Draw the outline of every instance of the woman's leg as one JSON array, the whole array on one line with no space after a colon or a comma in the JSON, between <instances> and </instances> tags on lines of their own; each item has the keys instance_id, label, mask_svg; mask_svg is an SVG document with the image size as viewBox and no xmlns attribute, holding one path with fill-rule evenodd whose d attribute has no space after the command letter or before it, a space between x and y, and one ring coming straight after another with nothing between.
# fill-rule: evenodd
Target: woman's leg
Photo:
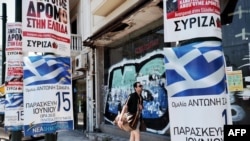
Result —
<instances>
[{"instance_id":1,"label":"woman's leg","mask_svg":"<svg viewBox=\"0 0 250 141\"><path fill-rule=\"evenodd\" d=\"M140 122L138 122L137 127L136 129L130 132L130 141L140 141L140 132L139 128L140 126Z\"/></svg>"},{"instance_id":2,"label":"woman's leg","mask_svg":"<svg viewBox=\"0 0 250 141\"><path fill-rule=\"evenodd\" d=\"M135 140L133 141L140 141L140 130L137 128L138 129L134 130L134 136Z\"/></svg>"},{"instance_id":3,"label":"woman's leg","mask_svg":"<svg viewBox=\"0 0 250 141\"><path fill-rule=\"evenodd\" d=\"M128 141L135 141L135 136L133 131L131 131L130 134L130 140Z\"/></svg>"}]
</instances>

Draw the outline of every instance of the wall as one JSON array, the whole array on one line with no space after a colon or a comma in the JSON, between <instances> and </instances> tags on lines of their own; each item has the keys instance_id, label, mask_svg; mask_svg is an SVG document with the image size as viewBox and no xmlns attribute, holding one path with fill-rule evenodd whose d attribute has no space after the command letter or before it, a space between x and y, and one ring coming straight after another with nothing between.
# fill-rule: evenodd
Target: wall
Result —
<instances>
[{"instance_id":1,"label":"wall","mask_svg":"<svg viewBox=\"0 0 250 141\"><path fill-rule=\"evenodd\" d=\"M94 33L101 29L103 27L107 24L111 22L113 20L121 17L120 15L125 12L127 11L137 3L141 0L121 0L123 1L120 6L119 4L118 7L114 9L107 15L102 15L95 13L104 3L111 0L93 0L91 3L91 10L93 15L91 21L93 21L92 24L92 33ZM110 7L106 7L108 8L112 8L111 5Z\"/></svg>"}]
</instances>

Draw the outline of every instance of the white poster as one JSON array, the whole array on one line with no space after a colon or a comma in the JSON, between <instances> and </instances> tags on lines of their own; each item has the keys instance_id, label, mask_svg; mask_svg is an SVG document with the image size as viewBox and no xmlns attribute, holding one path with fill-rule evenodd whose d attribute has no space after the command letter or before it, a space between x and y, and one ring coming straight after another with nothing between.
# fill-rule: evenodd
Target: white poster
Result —
<instances>
[{"instance_id":1,"label":"white poster","mask_svg":"<svg viewBox=\"0 0 250 141\"><path fill-rule=\"evenodd\" d=\"M7 23L6 26L6 51L6 60L22 60L22 24L21 22L18 22L14 23Z\"/></svg>"},{"instance_id":2,"label":"white poster","mask_svg":"<svg viewBox=\"0 0 250 141\"><path fill-rule=\"evenodd\" d=\"M52 55L46 55L44 56L34 56L24 57L24 131L25 135L32 135L44 133L54 133L60 130L70 130L74 129L73 120L73 107L72 94L71 71L71 62L69 57L59 57Z\"/></svg>"},{"instance_id":3,"label":"white poster","mask_svg":"<svg viewBox=\"0 0 250 141\"><path fill-rule=\"evenodd\" d=\"M5 112L5 97L0 97L0 114L4 114Z\"/></svg>"},{"instance_id":4,"label":"white poster","mask_svg":"<svg viewBox=\"0 0 250 141\"><path fill-rule=\"evenodd\" d=\"M47 1L27 0L23 0L22 3L22 18L23 40L23 52L50 52L61 55L66 56L70 56L70 32L69 9L69 0L53 1Z\"/></svg>"},{"instance_id":5,"label":"white poster","mask_svg":"<svg viewBox=\"0 0 250 141\"><path fill-rule=\"evenodd\" d=\"M169 115L170 119L171 141L208 141L223 140L223 127L227 124L232 124L232 119L229 96L226 92L225 70L224 59L222 51L221 42L213 41L205 41L203 42L199 42L188 44L184 46L173 48L165 48L164 51L165 55L166 81L166 86L168 94Z\"/></svg>"},{"instance_id":6,"label":"white poster","mask_svg":"<svg viewBox=\"0 0 250 141\"><path fill-rule=\"evenodd\" d=\"M210 37L216 37L222 39L221 28L220 9L220 5L219 0L164 0L164 41L167 42L173 42L191 39L193 38Z\"/></svg>"},{"instance_id":7,"label":"white poster","mask_svg":"<svg viewBox=\"0 0 250 141\"><path fill-rule=\"evenodd\" d=\"M5 93L22 93L23 91L23 61L21 60L16 59L14 60L8 59L10 60L6 60L6 64L5 87Z\"/></svg>"},{"instance_id":8,"label":"white poster","mask_svg":"<svg viewBox=\"0 0 250 141\"><path fill-rule=\"evenodd\" d=\"M23 94L21 93L8 93L7 95L6 93L5 110L5 121L4 125L6 130L9 131L18 131L22 130L23 124Z\"/></svg>"}]
</instances>

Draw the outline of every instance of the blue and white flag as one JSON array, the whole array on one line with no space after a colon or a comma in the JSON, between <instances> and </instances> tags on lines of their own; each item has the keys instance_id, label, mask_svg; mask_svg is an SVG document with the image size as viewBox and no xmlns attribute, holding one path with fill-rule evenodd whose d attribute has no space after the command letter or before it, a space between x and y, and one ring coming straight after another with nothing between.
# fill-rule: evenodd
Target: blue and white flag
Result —
<instances>
[{"instance_id":1,"label":"blue and white flag","mask_svg":"<svg viewBox=\"0 0 250 141\"><path fill-rule=\"evenodd\" d=\"M11 94L7 94L5 100L5 107L8 108L14 108L22 106L21 107L23 106L23 95L22 93L18 94L20 93L15 94L17 93L9 93Z\"/></svg>"},{"instance_id":2,"label":"blue and white flag","mask_svg":"<svg viewBox=\"0 0 250 141\"><path fill-rule=\"evenodd\" d=\"M52 133L56 132L60 130L70 130L74 129L73 120L73 105L72 96L71 73L71 62L69 57L60 57L52 55L47 55L43 56L34 56L24 57L24 121L24 135L32 135L46 133Z\"/></svg>"},{"instance_id":3,"label":"blue and white flag","mask_svg":"<svg viewBox=\"0 0 250 141\"><path fill-rule=\"evenodd\" d=\"M164 48L165 58L166 80L166 86L168 93L170 121L171 135L171 140L174 141L201 140L223 140L223 125L232 123L231 114L229 107L230 103L226 89L224 57L222 51L221 42L215 41L206 41L202 42L193 43L179 47L171 48Z\"/></svg>"},{"instance_id":4,"label":"blue and white flag","mask_svg":"<svg viewBox=\"0 0 250 141\"><path fill-rule=\"evenodd\" d=\"M56 57L52 55L48 55L44 56L32 56L24 58L24 68L23 66L24 74L24 85L27 86L37 85L46 84L63 84L67 85L71 84L71 73L70 58L68 57Z\"/></svg>"}]
</instances>

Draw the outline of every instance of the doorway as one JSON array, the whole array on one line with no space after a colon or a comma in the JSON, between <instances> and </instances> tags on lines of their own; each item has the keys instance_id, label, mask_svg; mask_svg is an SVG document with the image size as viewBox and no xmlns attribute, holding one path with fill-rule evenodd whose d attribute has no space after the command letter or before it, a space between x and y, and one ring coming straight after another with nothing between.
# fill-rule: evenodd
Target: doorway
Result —
<instances>
[{"instance_id":1,"label":"doorway","mask_svg":"<svg viewBox=\"0 0 250 141\"><path fill-rule=\"evenodd\" d=\"M73 85L74 91L73 97L74 109L74 117L75 129L81 130L85 130L86 128L86 115L87 111L86 106L86 83L84 78L79 78L81 79L78 79L73 82L74 86Z\"/></svg>"}]
</instances>

